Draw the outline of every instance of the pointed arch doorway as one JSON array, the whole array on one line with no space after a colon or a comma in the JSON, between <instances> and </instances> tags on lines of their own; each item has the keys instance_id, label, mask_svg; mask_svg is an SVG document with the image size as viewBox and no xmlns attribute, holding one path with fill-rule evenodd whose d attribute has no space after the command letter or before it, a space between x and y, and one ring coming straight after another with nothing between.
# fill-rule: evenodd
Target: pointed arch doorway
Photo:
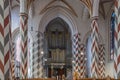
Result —
<instances>
[{"instance_id":1,"label":"pointed arch doorway","mask_svg":"<svg viewBox=\"0 0 120 80\"><path fill-rule=\"evenodd\" d=\"M71 75L72 77L72 45L71 34L71 30L70 30L68 25L64 20L59 17L56 18L50 21L46 27L45 32L45 37L44 44L45 42L44 50L45 54L44 58L46 58L45 64L44 67L46 72L45 72L47 77L55 77L59 76L59 78L61 78L63 74L66 77Z\"/></svg>"}]
</instances>

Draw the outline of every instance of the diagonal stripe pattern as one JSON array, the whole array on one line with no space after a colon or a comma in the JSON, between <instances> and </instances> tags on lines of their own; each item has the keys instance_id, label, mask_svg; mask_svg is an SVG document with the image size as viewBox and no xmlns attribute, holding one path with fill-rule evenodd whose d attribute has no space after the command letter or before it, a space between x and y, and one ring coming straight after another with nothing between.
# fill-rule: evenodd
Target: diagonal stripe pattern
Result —
<instances>
[{"instance_id":1,"label":"diagonal stripe pattern","mask_svg":"<svg viewBox=\"0 0 120 80\"><path fill-rule=\"evenodd\" d=\"M33 61L32 64L33 62L32 67L33 65L32 70L32 76L35 78L42 78L43 76L43 54L41 54L41 50L43 50L43 37L42 33L40 34L41 33L37 33L36 37L37 37L34 43L33 52L32 54L33 56L32 55L33 59L32 57Z\"/></svg>"},{"instance_id":2,"label":"diagonal stripe pattern","mask_svg":"<svg viewBox=\"0 0 120 80\"><path fill-rule=\"evenodd\" d=\"M98 56L99 58L99 63L98 68L99 70L98 77L101 79L105 78L105 50L104 45L100 44L102 45L99 45L99 49L100 51Z\"/></svg>"},{"instance_id":3,"label":"diagonal stripe pattern","mask_svg":"<svg viewBox=\"0 0 120 80\"><path fill-rule=\"evenodd\" d=\"M15 55L16 51L15 47L16 49L15 45L16 46L14 42L12 44L12 49L13 47L12 52L10 62L10 68L11 72L10 70L11 74L11 79L14 80L15 78Z\"/></svg>"},{"instance_id":4,"label":"diagonal stripe pattern","mask_svg":"<svg viewBox=\"0 0 120 80\"><path fill-rule=\"evenodd\" d=\"M85 73L86 69L85 64L86 64L85 59L85 47L82 43L80 46L80 48L79 61L80 66L79 64L80 68L80 78L85 78Z\"/></svg>"},{"instance_id":5,"label":"diagonal stripe pattern","mask_svg":"<svg viewBox=\"0 0 120 80\"><path fill-rule=\"evenodd\" d=\"M32 57L34 53L33 54L33 49L34 45L32 40L30 38L29 46L28 50L29 48L29 78L32 78L32 73L33 75L32 68L32 64L33 60ZM34 77L33 76L33 78L34 78Z\"/></svg>"},{"instance_id":6,"label":"diagonal stripe pattern","mask_svg":"<svg viewBox=\"0 0 120 80\"><path fill-rule=\"evenodd\" d=\"M27 32L28 30L28 25L27 24L28 18L27 14L23 13L21 13L20 16L20 27L21 41L21 61L22 59L21 64L21 68L22 72L21 70L22 74L22 79L27 78L27 59L28 61L27 54L27 46L28 40L27 42L28 38Z\"/></svg>"},{"instance_id":7,"label":"diagonal stripe pattern","mask_svg":"<svg viewBox=\"0 0 120 80\"><path fill-rule=\"evenodd\" d=\"M9 41L11 36L10 31L10 4L9 0L0 0L0 79L3 80L8 80L9 78L9 59L11 51L10 48L10 41Z\"/></svg>"},{"instance_id":8,"label":"diagonal stripe pattern","mask_svg":"<svg viewBox=\"0 0 120 80\"><path fill-rule=\"evenodd\" d=\"M34 54L35 51L34 46L35 42L34 41L30 44L32 44L31 50L32 48L31 55L31 66L32 78L36 78L34 76L34 72L33 74L34 70L33 66L34 64L34 56L35 52Z\"/></svg>"},{"instance_id":9,"label":"diagonal stripe pattern","mask_svg":"<svg viewBox=\"0 0 120 80\"><path fill-rule=\"evenodd\" d=\"M118 47L117 60L117 74L118 76L116 77L120 78L120 0L118 0L118 27L117 25L118 33Z\"/></svg>"},{"instance_id":10,"label":"diagonal stripe pattern","mask_svg":"<svg viewBox=\"0 0 120 80\"><path fill-rule=\"evenodd\" d=\"M118 2L119 1L115 0L115 27L114 40L114 78L117 79L117 56L118 42L118 19L117 21L118 17Z\"/></svg>"},{"instance_id":11,"label":"diagonal stripe pattern","mask_svg":"<svg viewBox=\"0 0 120 80\"><path fill-rule=\"evenodd\" d=\"M79 53L80 55L80 33L76 33L73 37L73 62L74 60L73 65L73 73L77 72L80 77L80 62L79 64L80 60L79 57L80 59Z\"/></svg>"},{"instance_id":12,"label":"diagonal stripe pattern","mask_svg":"<svg viewBox=\"0 0 120 80\"><path fill-rule=\"evenodd\" d=\"M9 27L9 41L10 49L9 50L11 54L10 55L10 70L9 75L10 73L9 78L11 79L15 79L15 77L13 71L14 67L14 63L11 63L14 61L12 61L14 56L12 55L14 55L13 50L12 38L11 27ZM11 19L11 13L9 14L10 16L10 21ZM11 6L11 1L10 0L10 5ZM11 26L11 21L9 22L10 24ZM11 8L12 7L10 7L10 12L11 10Z\"/></svg>"},{"instance_id":13,"label":"diagonal stripe pattern","mask_svg":"<svg viewBox=\"0 0 120 80\"><path fill-rule=\"evenodd\" d=\"M92 22L91 27L92 31L91 35L92 41L92 46L91 51L92 53L91 66L92 64L91 69L91 73L92 77L98 78L98 54L99 50L98 45L98 25L96 20L94 19Z\"/></svg>"}]
</instances>

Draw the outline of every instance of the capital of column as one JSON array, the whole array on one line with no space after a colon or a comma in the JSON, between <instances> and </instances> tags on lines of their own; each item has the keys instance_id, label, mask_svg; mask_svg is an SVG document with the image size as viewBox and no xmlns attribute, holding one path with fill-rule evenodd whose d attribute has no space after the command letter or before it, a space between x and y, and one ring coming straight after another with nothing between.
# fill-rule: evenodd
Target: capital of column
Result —
<instances>
[{"instance_id":1,"label":"capital of column","mask_svg":"<svg viewBox=\"0 0 120 80\"><path fill-rule=\"evenodd\" d=\"M95 16L91 17L91 20L98 20L99 17L98 16Z\"/></svg>"},{"instance_id":2,"label":"capital of column","mask_svg":"<svg viewBox=\"0 0 120 80\"><path fill-rule=\"evenodd\" d=\"M20 16L24 16L28 18L28 14L24 13L20 13Z\"/></svg>"}]
</instances>

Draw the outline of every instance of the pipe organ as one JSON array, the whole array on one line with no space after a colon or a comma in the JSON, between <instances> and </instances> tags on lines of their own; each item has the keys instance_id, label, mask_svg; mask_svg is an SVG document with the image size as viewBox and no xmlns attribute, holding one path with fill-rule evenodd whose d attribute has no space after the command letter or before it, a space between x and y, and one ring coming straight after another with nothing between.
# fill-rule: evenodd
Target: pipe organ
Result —
<instances>
[{"instance_id":1,"label":"pipe organ","mask_svg":"<svg viewBox=\"0 0 120 80\"><path fill-rule=\"evenodd\" d=\"M70 33L68 24L64 22L61 18L59 18L59 17L55 19L48 24L46 28L45 34L46 44L47 42L46 46L44 45L46 47L45 52L45 59L46 57L47 61L45 61L45 66L48 73L49 74L45 74L49 77L60 75L60 76L64 75L67 76L67 71L65 70L70 69L71 71L72 67L72 60L71 62L72 54L71 37L71 33Z\"/></svg>"},{"instance_id":2,"label":"pipe organ","mask_svg":"<svg viewBox=\"0 0 120 80\"><path fill-rule=\"evenodd\" d=\"M51 61L54 62L65 62L65 50L58 49L54 49L52 50L51 51Z\"/></svg>"}]
</instances>

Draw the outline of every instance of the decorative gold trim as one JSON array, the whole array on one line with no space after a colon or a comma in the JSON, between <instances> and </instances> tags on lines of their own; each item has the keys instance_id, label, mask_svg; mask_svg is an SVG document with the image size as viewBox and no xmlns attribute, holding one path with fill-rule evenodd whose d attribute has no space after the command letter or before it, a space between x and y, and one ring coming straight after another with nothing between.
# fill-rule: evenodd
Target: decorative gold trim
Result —
<instances>
[{"instance_id":1,"label":"decorative gold trim","mask_svg":"<svg viewBox=\"0 0 120 80\"><path fill-rule=\"evenodd\" d=\"M73 6L71 6L64 0L59 0L62 2L71 9L65 8L67 7L56 5L58 6L50 6L49 8L49 4L50 5L57 1L58 0L54 0L50 2L41 10L40 14L42 14L48 10L48 9L58 7L63 8L68 10L77 17L78 17L77 13L75 11L72 7Z\"/></svg>"},{"instance_id":2,"label":"decorative gold trim","mask_svg":"<svg viewBox=\"0 0 120 80\"><path fill-rule=\"evenodd\" d=\"M80 0L88 9L91 16L92 14L93 9L92 11L92 5L91 0Z\"/></svg>"}]
</instances>

